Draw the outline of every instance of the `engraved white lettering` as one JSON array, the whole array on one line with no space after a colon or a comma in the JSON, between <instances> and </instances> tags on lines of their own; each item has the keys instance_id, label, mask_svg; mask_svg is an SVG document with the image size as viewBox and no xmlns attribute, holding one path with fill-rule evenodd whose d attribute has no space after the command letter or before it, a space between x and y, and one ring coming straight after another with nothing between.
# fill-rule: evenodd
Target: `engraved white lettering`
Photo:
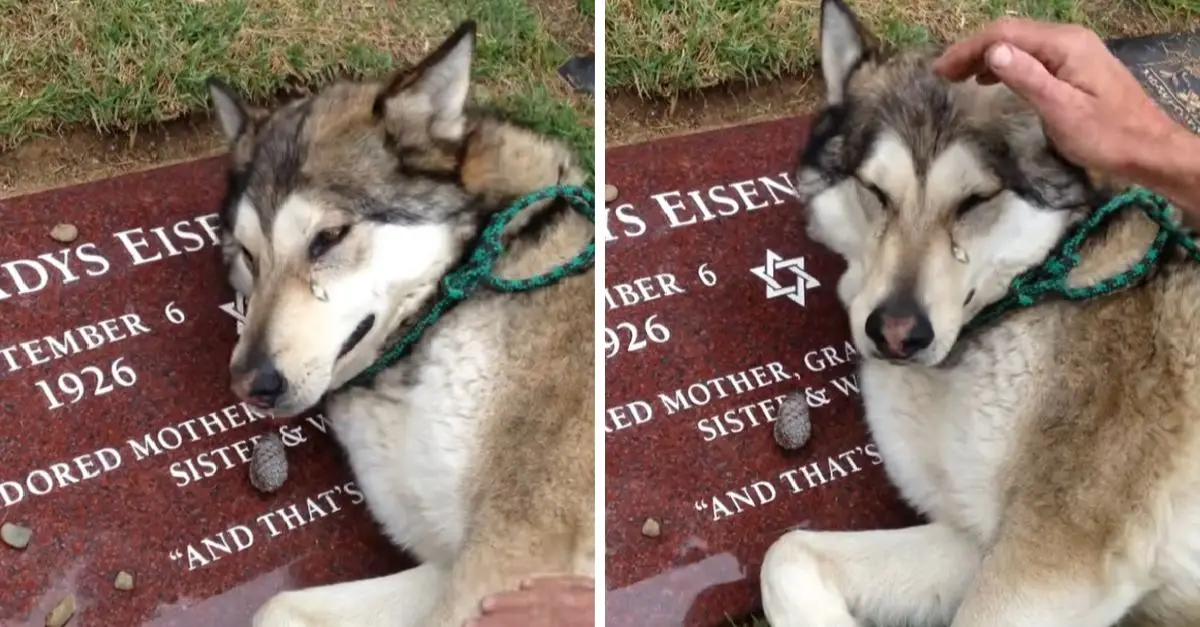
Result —
<instances>
[{"instance_id":1,"label":"engraved white lettering","mask_svg":"<svg viewBox=\"0 0 1200 627\"><path fill-rule=\"evenodd\" d=\"M836 454L782 471L772 479L756 479L745 485L720 492L694 502L693 507L711 522L717 522L764 506L778 499L816 489L823 488L882 463L875 444L870 442Z\"/></svg>"},{"instance_id":2,"label":"engraved white lettering","mask_svg":"<svg viewBox=\"0 0 1200 627\"><path fill-rule=\"evenodd\" d=\"M678 286L676 277L669 272L656 275L638 278L631 282L613 285L605 289L606 309L609 311L656 300L674 295L684 294L685 290Z\"/></svg>"},{"instance_id":3,"label":"engraved white lettering","mask_svg":"<svg viewBox=\"0 0 1200 627\"><path fill-rule=\"evenodd\" d=\"M610 407L606 409L606 421L605 430L609 433L649 422L653 417L653 408L648 402L638 400L616 407Z\"/></svg>"},{"instance_id":4,"label":"engraved white lettering","mask_svg":"<svg viewBox=\"0 0 1200 627\"><path fill-rule=\"evenodd\" d=\"M0 505L7 508L33 497L45 496L54 491L97 478L102 474L114 471L121 466L123 460L119 451L113 448L105 447L84 455L80 455L66 461L54 462L41 469L35 469L27 473L23 479L0 480Z\"/></svg>"},{"instance_id":5,"label":"engraved white lettering","mask_svg":"<svg viewBox=\"0 0 1200 627\"><path fill-rule=\"evenodd\" d=\"M240 522L230 525L218 532L170 551L168 555L170 560L181 564L190 572L245 552L264 541L268 541L364 503L362 494L353 480L329 488L259 515L252 521Z\"/></svg>"},{"instance_id":6,"label":"engraved white lettering","mask_svg":"<svg viewBox=\"0 0 1200 627\"><path fill-rule=\"evenodd\" d=\"M772 362L767 364L697 382L669 393L658 393L658 399L670 415L704 406L716 399L723 399L788 380L792 378L780 362Z\"/></svg>"}]
</instances>

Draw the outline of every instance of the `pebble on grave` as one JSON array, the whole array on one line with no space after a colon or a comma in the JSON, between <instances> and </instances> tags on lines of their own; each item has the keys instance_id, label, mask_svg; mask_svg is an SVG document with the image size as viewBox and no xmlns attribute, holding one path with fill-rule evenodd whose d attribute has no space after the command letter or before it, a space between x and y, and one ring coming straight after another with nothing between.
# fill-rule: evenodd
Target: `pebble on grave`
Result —
<instances>
[{"instance_id":1,"label":"pebble on grave","mask_svg":"<svg viewBox=\"0 0 1200 627\"><path fill-rule=\"evenodd\" d=\"M62 243L70 243L74 241L78 238L78 228L71 224L63 223L55 226L50 233L50 237L56 241Z\"/></svg>"},{"instance_id":2,"label":"pebble on grave","mask_svg":"<svg viewBox=\"0 0 1200 627\"><path fill-rule=\"evenodd\" d=\"M129 591L133 589L134 585L134 579L132 574L126 571L119 571L115 576L113 585L115 589L123 591Z\"/></svg>"},{"instance_id":3,"label":"pebble on grave","mask_svg":"<svg viewBox=\"0 0 1200 627\"><path fill-rule=\"evenodd\" d=\"M661 525L655 518L647 518L644 523L642 529L642 534L647 537L654 538L659 537L661 533Z\"/></svg>"},{"instance_id":4,"label":"pebble on grave","mask_svg":"<svg viewBox=\"0 0 1200 627\"><path fill-rule=\"evenodd\" d=\"M15 549L21 550L27 547L32 535L32 530L26 527L12 523L7 522L0 525L0 539L6 544Z\"/></svg>"},{"instance_id":5,"label":"pebble on grave","mask_svg":"<svg viewBox=\"0 0 1200 627\"><path fill-rule=\"evenodd\" d=\"M68 594L65 598L58 603L46 616L45 623L45 627L62 627L68 623L74 615L77 609L75 598L73 594Z\"/></svg>"}]
</instances>

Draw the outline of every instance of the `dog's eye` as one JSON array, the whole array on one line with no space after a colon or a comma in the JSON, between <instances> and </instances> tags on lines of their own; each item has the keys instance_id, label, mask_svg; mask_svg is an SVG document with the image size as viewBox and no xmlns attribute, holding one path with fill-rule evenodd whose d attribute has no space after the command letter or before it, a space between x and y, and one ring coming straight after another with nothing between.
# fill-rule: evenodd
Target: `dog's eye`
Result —
<instances>
[{"instance_id":1,"label":"dog's eye","mask_svg":"<svg viewBox=\"0 0 1200 627\"><path fill-rule=\"evenodd\" d=\"M876 185L869 183L864 183L866 189L872 193L883 208L884 207L888 207L890 203L886 194Z\"/></svg>"},{"instance_id":2,"label":"dog's eye","mask_svg":"<svg viewBox=\"0 0 1200 627\"><path fill-rule=\"evenodd\" d=\"M256 274L256 264L254 256L243 246L241 246L241 254L244 256L245 262L251 274Z\"/></svg>"},{"instance_id":3,"label":"dog's eye","mask_svg":"<svg viewBox=\"0 0 1200 627\"><path fill-rule=\"evenodd\" d=\"M986 196L979 194L972 194L961 200L956 209L956 216L960 217L981 204L990 200L996 196L996 194Z\"/></svg>"},{"instance_id":4,"label":"dog's eye","mask_svg":"<svg viewBox=\"0 0 1200 627\"><path fill-rule=\"evenodd\" d=\"M309 250L310 258L314 260L319 258L343 240L351 229L349 225L326 228L317 233L310 244Z\"/></svg>"}]
</instances>

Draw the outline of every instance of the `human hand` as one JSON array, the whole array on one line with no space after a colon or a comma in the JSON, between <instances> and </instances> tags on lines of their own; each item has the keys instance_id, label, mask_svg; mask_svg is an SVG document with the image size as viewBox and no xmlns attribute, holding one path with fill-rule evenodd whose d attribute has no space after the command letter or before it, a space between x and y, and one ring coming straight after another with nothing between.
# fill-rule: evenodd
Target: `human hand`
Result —
<instances>
[{"instance_id":1,"label":"human hand","mask_svg":"<svg viewBox=\"0 0 1200 627\"><path fill-rule=\"evenodd\" d=\"M594 579L590 577L570 576L560 576L535 579L523 582L519 590L500 593L486 598L482 603L483 616L468 623L468 627L594 627Z\"/></svg>"},{"instance_id":2,"label":"human hand","mask_svg":"<svg viewBox=\"0 0 1200 627\"><path fill-rule=\"evenodd\" d=\"M974 76L983 84L1002 82L1028 101L1042 118L1045 132L1058 151L1074 163L1117 177L1138 181L1158 158L1153 151L1161 151L1183 129L1152 101L1137 81L1094 32L1078 25L1056 24L1019 19L1005 19L990 24L976 34L948 48L934 64L933 71L955 82Z\"/></svg>"}]
</instances>

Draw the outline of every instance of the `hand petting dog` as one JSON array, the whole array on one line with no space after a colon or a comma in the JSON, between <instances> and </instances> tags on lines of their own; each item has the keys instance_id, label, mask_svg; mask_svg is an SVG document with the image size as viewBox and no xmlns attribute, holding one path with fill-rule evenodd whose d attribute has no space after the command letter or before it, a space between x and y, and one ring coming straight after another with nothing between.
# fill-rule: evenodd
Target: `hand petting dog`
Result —
<instances>
[{"instance_id":1,"label":"hand petting dog","mask_svg":"<svg viewBox=\"0 0 1200 627\"><path fill-rule=\"evenodd\" d=\"M1167 197L1189 213L1191 221L1200 223L1200 139L1158 107L1122 62L1112 55L1096 33L1082 26L1017 19L1006 19L991 23L976 34L949 47L934 64L934 71L955 82L974 76L982 84L1001 82L1030 102L1042 118L1046 134L1065 157L1079 165L1145 186Z\"/></svg>"}]
</instances>

